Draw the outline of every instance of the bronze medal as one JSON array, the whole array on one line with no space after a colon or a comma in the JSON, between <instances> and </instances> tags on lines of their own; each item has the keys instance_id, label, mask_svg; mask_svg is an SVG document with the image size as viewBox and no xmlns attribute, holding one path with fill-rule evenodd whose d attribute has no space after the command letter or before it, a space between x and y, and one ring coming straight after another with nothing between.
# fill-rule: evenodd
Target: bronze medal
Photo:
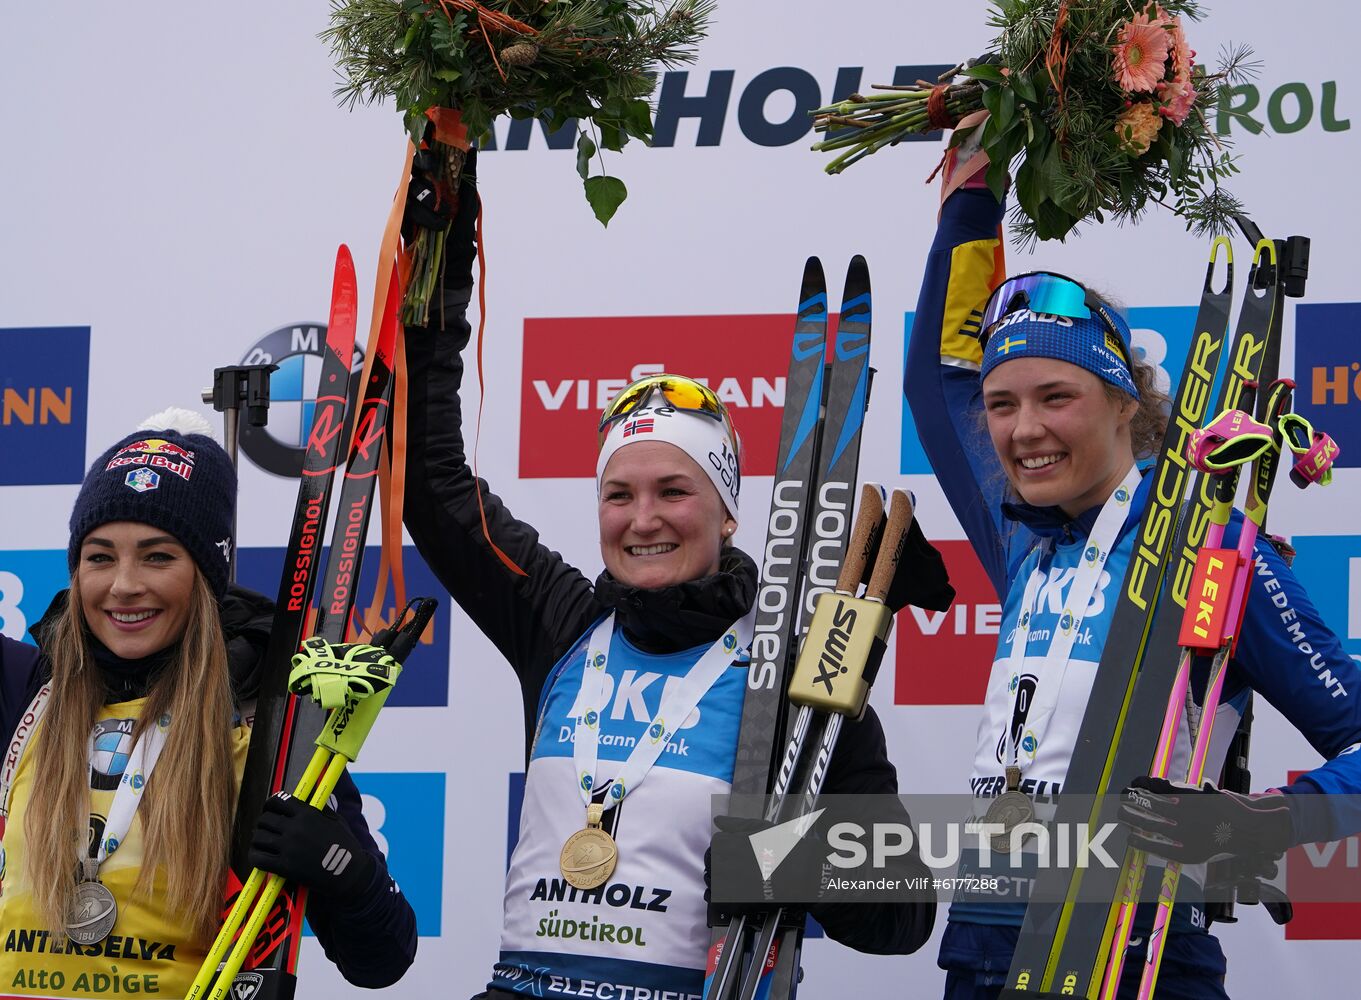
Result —
<instances>
[{"instance_id":1,"label":"bronze medal","mask_svg":"<svg viewBox=\"0 0 1361 1000\"><path fill-rule=\"evenodd\" d=\"M1034 805L1030 798L1019 790L1020 768L1007 766L1007 790L993 801L985 814L984 822L988 824L1001 824L1003 831L992 836L990 840L992 850L1001 853L1010 853L1012 831L1022 824L1033 822L1036 816Z\"/></svg>"},{"instance_id":2,"label":"bronze medal","mask_svg":"<svg viewBox=\"0 0 1361 1000\"><path fill-rule=\"evenodd\" d=\"M72 942L84 946L94 945L104 940L111 932L117 920L117 904L111 891L97 880L78 881L65 926L66 934Z\"/></svg>"},{"instance_id":3,"label":"bronze medal","mask_svg":"<svg viewBox=\"0 0 1361 1000\"><path fill-rule=\"evenodd\" d=\"M565 842L560 855L560 871L568 883L577 889L586 890L593 889L603 884L613 873L617 864L618 850L615 841L601 826L603 806L593 802L587 808L587 824L585 828L574 833Z\"/></svg>"}]
</instances>

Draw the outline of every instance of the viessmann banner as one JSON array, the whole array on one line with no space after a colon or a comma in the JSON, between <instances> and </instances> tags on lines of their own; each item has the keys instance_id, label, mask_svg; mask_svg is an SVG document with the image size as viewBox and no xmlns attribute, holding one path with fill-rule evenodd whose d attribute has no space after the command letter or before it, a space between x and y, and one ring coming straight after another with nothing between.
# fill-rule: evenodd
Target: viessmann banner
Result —
<instances>
[{"instance_id":1,"label":"viessmann banner","mask_svg":"<svg viewBox=\"0 0 1361 1000\"><path fill-rule=\"evenodd\" d=\"M867 257L874 294L873 383L862 449L861 479L912 489L923 530L938 541L960 596L950 611L901 613L873 696L903 793L966 795L984 686L1002 626L999 600L942 497L901 396L904 353L939 201L929 177L944 150L940 134L882 151L836 178L824 175L806 110L878 84L912 84L989 48L988 3L970 0L929 7L878 0L768 4L724 0L697 62L659 75L656 142L604 160L630 194L606 230L593 219L573 167L575 134L502 121L480 161L487 296L484 339L469 350L464 409L470 453L493 490L590 579L600 571L593 481L598 413L611 394L638 374L674 369L704 378L732 408L748 457L738 546L760 556L785 389L792 316L805 257L823 260L834 311L847 261ZM399 116L389 106L342 110L331 95L337 79L321 42L328 5L239 3L188 35L181 5L155 0L129 7L26 5L8 12L0 43L6 203L0 265L0 630L22 638L65 582L66 521L87 461L155 410L198 401L215 367L255 360L277 363L269 425L243 438L239 542L243 580L272 595L291 514L338 242L354 250L367 316L377 243L404 147ZM1323 0L1293 4L1285 32L1279 7L1260 0L1220 0L1191 35L1206 61L1222 44L1250 43L1261 67L1217 108L1210 125L1241 161L1231 186L1266 233L1312 237L1309 296L1288 303L1282 371L1297 380L1296 406L1343 448L1333 486L1303 492L1278 484L1269 529L1296 539L1298 575L1349 653L1361 657L1361 557L1355 515L1361 484L1361 361L1353 231L1361 76L1353 50L1361 13ZM369 821L418 913L422 937L415 966L387 995L469 997L484 989L498 950L506 852L517 826L525 747L520 681L408 547L408 589L445 602L355 767ZM1007 248L1008 269L1069 272L1123 302L1145 358L1175 374L1189 339L1209 245L1161 210L1132 227L1088 227L1065 244ZM1245 906L1236 924L1216 927L1229 959L1229 995L1350 995L1361 903L1303 902L1286 930ZM817 936L805 946L803 996L940 994L937 935L916 956L862 956ZM1259 698L1251 761L1255 788L1283 784L1319 760L1268 703ZM1361 868L1361 839L1296 849L1285 861L1287 885L1349 886ZM300 998L359 997L310 941L302 952ZM1234 251L1240 293L1252 249L1239 237ZM366 577L377 569L374 525Z\"/></svg>"}]
</instances>

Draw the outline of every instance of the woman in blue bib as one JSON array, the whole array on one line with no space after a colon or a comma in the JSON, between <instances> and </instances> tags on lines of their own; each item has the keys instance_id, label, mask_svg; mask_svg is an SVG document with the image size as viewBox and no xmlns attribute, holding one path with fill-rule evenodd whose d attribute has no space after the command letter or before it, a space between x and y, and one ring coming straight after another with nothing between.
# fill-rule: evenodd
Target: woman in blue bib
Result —
<instances>
[{"instance_id":1,"label":"woman in blue bib","mask_svg":"<svg viewBox=\"0 0 1361 1000\"><path fill-rule=\"evenodd\" d=\"M723 404L704 386L685 377L659 375L622 390L601 418L596 479L599 540L605 570L593 581L554 552L467 468L461 431L461 352L468 342L477 195L468 166L448 238L442 306L431 308L431 329L407 328L406 347L411 377L406 525L423 556L455 599L515 670L522 690L527 765L519 834L507 874L500 950L485 996L696 998L701 994L710 935L706 921L705 856L711 837L711 800L731 783L747 670L730 668L748 641L759 572L751 557L730 543L742 510L739 444ZM865 952L904 953L917 949L931 934L935 904L828 905L812 911L831 937ZM879 721L872 710L844 729L824 787L828 793L897 792Z\"/></svg>"},{"instance_id":2,"label":"woman in blue bib","mask_svg":"<svg viewBox=\"0 0 1361 1000\"><path fill-rule=\"evenodd\" d=\"M987 686L970 778L978 816L1025 818L1061 792L1151 483L1137 463L1150 457L1164 434L1167 397L1154 388L1153 369L1132 349L1129 325L1103 298L1061 274L1031 273L1003 279L997 269L1003 207L982 182L983 153L955 172L952 150L940 220L927 263L908 351L905 390L926 455L1003 605L999 643ZM1326 762L1270 796L1241 796L1208 787L1224 815L1253 828L1260 847L1277 856L1292 844L1335 839L1340 829L1316 793L1361 791L1361 676L1274 546L1259 537L1239 645L1231 663L1215 732L1231 735L1252 690L1258 691L1307 736ZM1005 878L995 893L973 893L952 903L939 957L950 1000L993 1000L1006 980L1025 907L1022 879ZM1160 998L1224 998L1225 956L1208 926L1195 874L1183 874L1158 983ZM1149 923L1140 913L1118 995L1133 997L1139 984ZM1187 796L1149 787L1160 808L1173 815ZM1213 747L1205 774L1218 776L1223 765L1227 739ZM1316 681L1323 665L1339 679L1342 698ZM1291 628L1307 631L1313 646L1303 653L1291 637ZM1205 862L1214 852L1192 850L1184 861ZM1224 543L1234 545L1240 520L1236 514Z\"/></svg>"},{"instance_id":3,"label":"woman in blue bib","mask_svg":"<svg viewBox=\"0 0 1361 1000\"><path fill-rule=\"evenodd\" d=\"M37 647L0 637L0 781L0 995L57 998L118 994L183 998L220 924L234 809L250 733L248 722L273 614L268 600L227 583L237 479L229 459L198 414L167 410L112 446L91 465L70 516L70 584L32 630ZM391 879L361 814L359 792L346 774L337 789L337 811L324 813L290 800L270 800L255 831L250 863L308 886L310 925L344 976L355 984L377 988L398 981L415 956L415 915Z\"/></svg>"}]
</instances>

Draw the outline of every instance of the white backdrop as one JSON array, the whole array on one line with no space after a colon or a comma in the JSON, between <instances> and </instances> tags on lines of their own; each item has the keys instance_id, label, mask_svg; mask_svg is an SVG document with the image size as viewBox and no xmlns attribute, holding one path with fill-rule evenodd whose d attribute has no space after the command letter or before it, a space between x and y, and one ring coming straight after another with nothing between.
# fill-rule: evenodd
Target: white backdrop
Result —
<instances>
[{"instance_id":1,"label":"white backdrop","mask_svg":"<svg viewBox=\"0 0 1361 1000\"><path fill-rule=\"evenodd\" d=\"M214 366L238 362L256 339L287 323L325 321L335 244L353 248L366 301L404 136L391 108L341 111L330 94L336 80L317 33L326 27L327 3L148 3L5 4L0 14L0 329L89 327L90 343L86 458L165 404L194 405ZM487 153L480 162L490 276L481 472L574 563L596 573L591 484L583 478L519 482L522 336L525 318L789 313L804 257L822 256L836 297L845 260L865 253L876 283L876 391L863 447L863 477L912 487L931 537L961 537L930 475L901 473L903 314L914 308L937 192L922 182L942 152L938 142L901 145L831 179L805 139L778 147L753 143L739 123L739 98L757 74L777 66L805 69L828 97L839 67L864 67L864 84L890 81L896 66L951 63L984 50L990 37L982 0L937 3L724 0L686 92L701 95L717 70L735 74L718 145L698 145L696 119L682 120L672 148L633 148L608 163L632 193L607 231L594 222L567 152L549 150L537 128L528 151ZM426 861L442 874L438 937L428 937L396 996L464 997L482 989L497 951L509 774L521 770L520 696L512 673L476 631L455 611L449 704L389 709L368 744L359 772L445 772L442 844ZM1261 0L1224 0L1191 38L1203 55L1229 40L1252 43L1262 63L1260 119L1273 91L1288 125L1308 94L1313 114L1293 133L1252 135L1234 128L1245 171L1234 186L1267 232L1314 237L1309 303L1354 301L1352 239L1359 144L1347 114L1361 114L1361 82L1353 42L1361 21L1353 6L1304 0L1283 11ZM1116 292L1132 306L1195 306L1205 247L1162 213L1133 229L1105 228L1009 261L1013 270L1052 266ZM1255 908L1221 935L1230 957L1229 989L1234 996L1343 995L1353 940L1289 940ZM913 706L886 666L874 695L905 791L962 791L977 721L976 706ZM944 976L934 967L935 940L914 957L866 958L825 940L807 944L805 995L933 995ZM62 549L75 485L0 486L0 577L13 591L38 553ZM1355 535L1356 472L1344 468L1330 492L1278 489L1274 531L1308 535L1361 558ZM243 463L240 545L284 544L295 485ZM1306 743L1263 706L1253 761L1260 786L1318 762ZM1326 580L1352 653L1361 652L1360 561L1353 559ZM353 995L310 941L302 959L301 997ZM770 479L752 479L738 544L757 552ZM7 632L40 611L50 572L5 623ZM765 118L780 123L794 112L793 96L781 92L764 104ZM1344 448L1351 403L1332 406ZM1293 372L1292 311L1281 371ZM0 352L0 387L15 358Z\"/></svg>"}]
</instances>

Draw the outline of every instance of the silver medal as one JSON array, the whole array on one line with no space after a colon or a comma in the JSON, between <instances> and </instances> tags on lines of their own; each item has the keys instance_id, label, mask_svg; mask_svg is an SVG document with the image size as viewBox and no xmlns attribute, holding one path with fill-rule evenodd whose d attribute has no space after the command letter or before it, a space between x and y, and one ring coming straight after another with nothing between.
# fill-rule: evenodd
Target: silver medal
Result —
<instances>
[{"instance_id":1,"label":"silver medal","mask_svg":"<svg viewBox=\"0 0 1361 1000\"><path fill-rule=\"evenodd\" d=\"M984 822L988 824L1000 824L1003 828L1003 832L993 835L990 839L992 851L1002 853L1010 853L1011 832L1020 825L1034 821L1036 814L1033 804L1028 796L1018 791L1007 791L994 800L985 814Z\"/></svg>"},{"instance_id":2,"label":"silver medal","mask_svg":"<svg viewBox=\"0 0 1361 1000\"><path fill-rule=\"evenodd\" d=\"M99 881L82 881L77 884L74 897L66 922L65 930L71 941L82 946L87 946L99 943L111 933L117 919L117 905L112 892Z\"/></svg>"},{"instance_id":3,"label":"silver medal","mask_svg":"<svg viewBox=\"0 0 1361 1000\"><path fill-rule=\"evenodd\" d=\"M1018 826L1035 821L1036 813L1032 800L1019 790L1021 772L1018 766L1013 765L1006 768L1006 791L994 800L985 814L984 822L988 824L1000 824L1003 828L1001 833L993 835L990 840L992 850L1003 854L1010 853L1011 834Z\"/></svg>"}]
</instances>

